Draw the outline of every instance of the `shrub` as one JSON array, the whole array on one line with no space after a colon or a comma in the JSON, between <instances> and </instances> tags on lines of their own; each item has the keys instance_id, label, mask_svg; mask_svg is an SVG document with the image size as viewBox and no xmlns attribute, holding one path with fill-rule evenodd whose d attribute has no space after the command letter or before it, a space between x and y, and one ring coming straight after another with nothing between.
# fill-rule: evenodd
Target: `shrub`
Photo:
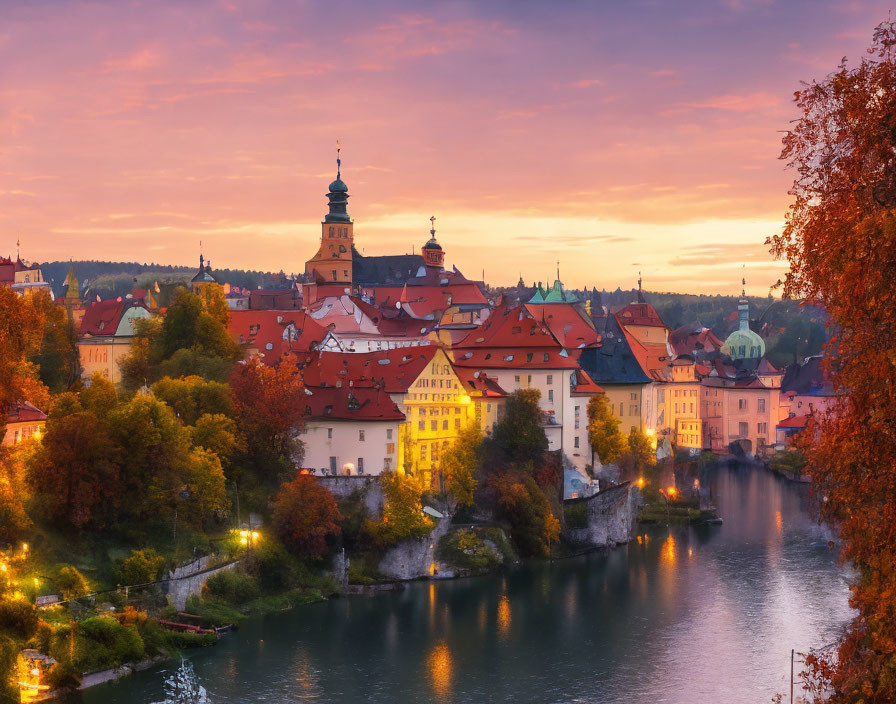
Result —
<instances>
[{"instance_id":1,"label":"shrub","mask_svg":"<svg viewBox=\"0 0 896 704\"><path fill-rule=\"evenodd\" d=\"M210 595L219 597L232 604L241 604L256 598L259 594L258 584L248 575L238 570L230 569L219 572L206 581L205 588Z\"/></svg>"},{"instance_id":2,"label":"shrub","mask_svg":"<svg viewBox=\"0 0 896 704\"><path fill-rule=\"evenodd\" d=\"M583 502L578 503L569 504L564 507L564 516L567 528L587 528L587 505Z\"/></svg>"},{"instance_id":3,"label":"shrub","mask_svg":"<svg viewBox=\"0 0 896 704\"><path fill-rule=\"evenodd\" d=\"M50 654L59 662L73 665L78 672L91 672L119 666L125 663L140 660L145 656L144 643L136 627L122 625L114 618L107 616L98 616L86 619L76 624L74 642L74 657L70 659L70 642L71 626L67 625L57 629Z\"/></svg>"},{"instance_id":4,"label":"shrub","mask_svg":"<svg viewBox=\"0 0 896 704\"><path fill-rule=\"evenodd\" d=\"M267 591L276 591L289 588L295 584L295 560L285 549L282 545L272 540L266 540L258 547L254 554L254 566L261 589Z\"/></svg>"},{"instance_id":5,"label":"shrub","mask_svg":"<svg viewBox=\"0 0 896 704\"><path fill-rule=\"evenodd\" d=\"M158 577L166 560L155 550L150 548L141 550L134 550L131 555L123 561L121 569L122 583L126 585L142 584L155 581Z\"/></svg>"},{"instance_id":6,"label":"shrub","mask_svg":"<svg viewBox=\"0 0 896 704\"><path fill-rule=\"evenodd\" d=\"M90 593L90 585L84 576L75 568L69 566L60 568L54 581L61 593L64 599L72 599L80 597Z\"/></svg>"},{"instance_id":7,"label":"shrub","mask_svg":"<svg viewBox=\"0 0 896 704\"><path fill-rule=\"evenodd\" d=\"M0 631L26 639L37 633L39 620L35 607L23 599L13 599L8 598L0 600Z\"/></svg>"},{"instance_id":8,"label":"shrub","mask_svg":"<svg viewBox=\"0 0 896 704\"><path fill-rule=\"evenodd\" d=\"M486 545L482 537L475 531L471 529L460 529L449 533L442 537L437 548L437 555L438 559L460 568L480 570L496 566L501 561L492 548Z\"/></svg>"},{"instance_id":9,"label":"shrub","mask_svg":"<svg viewBox=\"0 0 896 704\"><path fill-rule=\"evenodd\" d=\"M420 539L428 535L433 529L433 522L422 512L421 493L419 489L409 477L392 472L384 472L380 477L384 500L383 520L379 523L365 522L365 530L379 547L387 547L403 540Z\"/></svg>"}]
</instances>

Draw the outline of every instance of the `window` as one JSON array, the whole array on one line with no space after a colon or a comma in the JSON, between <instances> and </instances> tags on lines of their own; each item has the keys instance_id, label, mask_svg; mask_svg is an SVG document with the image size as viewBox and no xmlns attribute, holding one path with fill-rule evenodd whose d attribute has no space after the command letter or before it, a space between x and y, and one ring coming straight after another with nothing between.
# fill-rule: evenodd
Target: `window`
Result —
<instances>
[{"instance_id":1,"label":"window","mask_svg":"<svg viewBox=\"0 0 896 704\"><path fill-rule=\"evenodd\" d=\"M747 400L745 399L739 399L738 404L739 411L740 410L747 410Z\"/></svg>"},{"instance_id":2,"label":"window","mask_svg":"<svg viewBox=\"0 0 896 704\"><path fill-rule=\"evenodd\" d=\"M638 406L635 404L631 404L629 408L629 415L633 417L638 415Z\"/></svg>"},{"instance_id":3,"label":"window","mask_svg":"<svg viewBox=\"0 0 896 704\"><path fill-rule=\"evenodd\" d=\"M430 421L430 430L435 432L438 428L438 421L434 420Z\"/></svg>"},{"instance_id":4,"label":"window","mask_svg":"<svg viewBox=\"0 0 896 704\"><path fill-rule=\"evenodd\" d=\"M329 460L331 473L335 475L337 472L337 457L333 456L330 456Z\"/></svg>"},{"instance_id":5,"label":"window","mask_svg":"<svg viewBox=\"0 0 896 704\"><path fill-rule=\"evenodd\" d=\"M757 401L757 409L759 413L765 412L766 408L766 399L760 397Z\"/></svg>"},{"instance_id":6,"label":"window","mask_svg":"<svg viewBox=\"0 0 896 704\"><path fill-rule=\"evenodd\" d=\"M574 439L574 448L579 448L580 444L580 438L577 436L575 436Z\"/></svg>"},{"instance_id":7,"label":"window","mask_svg":"<svg viewBox=\"0 0 896 704\"><path fill-rule=\"evenodd\" d=\"M531 363L533 360L533 353L527 353L526 355L526 359L527 363Z\"/></svg>"},{"instance_id":8,"label":"window","mask_svg":"<svg viewBox=\"0 0 896 704\"><path fill-rule=\"evenodd\" d=\"M328 428L327 431L327 435L328 439L332 439L333 435L333 428Z\"/></svg>"},{"instance_id":9,"label":"window","mask_svg":"<svg viewBox=\"0 0 896 704\"><path fill-rule=\"evenodd\" d=\"M520 383L520 377L519 375L515 375L514 380L515 378L515 383L518 384Z\"/></svg>"},{"instance_id":10,"label":"window","mask_svg":"<svg viewBox=\"0 0 896 704\"><path fill-rule=\"evenodd\" d=\"M384 470L389 471L387 470L391 470L391 462L392 458L390 457L386 457L383 462Z\"/></svg>"},{"instance_id":11,"label":"window","mask_svg":"<svg viewBox=\"0 0 896 704\"><path fill-rule=\"evenodd\" d=\"M748 423L744 422L739 422L739 435L746 437L749 433L748 427Z\"/></svg>"},{"instance_id":12,"label":"window","mask_svg":"<svg viewBox=\"0 0 896 704\"><path fill-rule=\"evenodd\" d=\"M460 429L460 419L458 418L456 418L454 422L454 425L455 429Z\"/></svg>"},{"instance_id":13,"label":"window","mask_svg":"<svg viewBox=\"0 0 896 704\"><path fill-rule=\"evenodd\" d=\"M757 426L757 431L759 435L763 435L763 436L767 434L767 423L763 422L764 423L758 423Z\"/></svg>"},{"instance_id":14,"label":"window","mask_svg":"<svg viewBox=\"0 0 896 704\"><path fill-rule=\"evenodd\" d=\"M620 402L619 405L619 411L618 415L621 417L622 417L624 413L623 406L624 405L623 402Z\"/></svg>"},{"instance_id":15,"label":"window","mask_svg":"<svg viewBox=\"0 0 896 704\"><path fill-rule=\"evenodd\" d=\"M425 417L427 413L427 409L425 407L421 407L419 410L419 413L420 417Z\"/></svg>"},{"instance_id":16,"label":"window","mask_svg":"<svg viewBox=\"0 0 896 704\"><path fill-rule=\"evenodd\" d=\"M334 227L330 226L332 227L329 227L329 235L332 237L334 233Z\"/></svg>"},{"instance_id":17,"label":"window","mask_svg":"<svg viewBox=\"0 0 896 704\"><path fill-rule=\"evenodd\" d=\"M418 430L421 431L425 431L425 421L422 421L422 420L418 422Z\"/></svg>"},{"instance_id":18,"label":"window","mask_svg":"<svg viewBox=\"0 0 896 704\"><path fill-rule=\"evenodd\" d=\"M364 473L364 461L363 457L359 457L357 463L357 471L359 475Z\"/></svg>"},{"instance_id":19,"label":"window","mask_svg":"<svg viewBox=\"0 0 896 704\"><path fill-rule=\"evenodd\" d=\"M442 428L443 430L447 430L448 428L448 421L447 419L442 421Z\"/></svg>"},{"instance_id":20,"label":"window","mask_svg":"<svg viewBox=\"0 0 896 704\"><path fill-rule=\"evenodd\" d=\"M365 430L361 429L360 431L359 429L359 441L365 441Z\"/></svg>"},{"instance_id":21,"label":"window","mask_svg":"<svg viewBox=\"0 0 896 704\"><path fill-rule=\"evenodd\" d=\"M630 400L634 401L637 400L637 394L638 393L634 392L630 394Z\"/></svg>"},{"instance_id":22,"label":"window","mask_svg":"<svg viewBox=\"0 0 896 704\"><path fill-rule=\"evenodd\" d=\"M674 404L674 408L676 415L679 411L679 404L677 403Z\"/></svg>"},{"instance_id":23,"label":"window","mask_svg":"<svg viewBox=\"0 0 896 704\"><path fill-rule=\"evenodd\" d=\"M549 402L553 402L554 398L554 393L553 389L549 389L548 392L548 400Z\"/></svg>"},{"instance_id":24,"label":"window","mask_svg":"<svg viewBox=\"0 0 896 704\"><path fill-rule=\"evenodd\" d=\"M386 438L387 440L391 440L393 436L393 430L391 429L387 429L386 432Z\"/></svg>"},{"instance_id":25,"label":"window","mask_svg":"<svg viewBox=\"0 0 896 704\"><path fill-rule=\"evenodd\" d=\"M531 374L527 376L527 382L531 387L532 380L532 376Z\"/></svg>"},{"instance_id":26,"label":"window","mask_svg":"<svg viewBox=\"0 0 896 704\"><path fill-rule=\"evenodd\" d=\"M387 443L385 448L388 455L394 455L395 453L395 443Z\"/></svg>"},{"instance_id":27,"label":"window","mask_svg":"<svg viewBox=\"0 0 896 704\"><path fill-rule=\"evenodd\" d=\"M427 447L425 444L421 444L420 447L420 460L422 461L426 461L427 453Z\"/></svg>"},{"instance_id":28,"label":"window","mask_svg":"<svg viewBox=\"0 0 896 704\"><path fill-rule=\"evenodd\" d=\"M547 384L550 385L553 383L553 378L552 374L548 374L547 377Z\"/></svg>"}]
</instances>

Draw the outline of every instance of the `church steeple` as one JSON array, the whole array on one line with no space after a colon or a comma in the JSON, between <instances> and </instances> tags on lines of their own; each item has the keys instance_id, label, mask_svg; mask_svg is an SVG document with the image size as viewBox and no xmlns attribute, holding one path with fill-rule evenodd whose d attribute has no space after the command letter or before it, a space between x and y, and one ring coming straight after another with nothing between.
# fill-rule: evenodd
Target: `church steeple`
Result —
<instances>
[{"instance_id":1,"label":"church steeple","mask_svg":"<svg viewBox=\"0 0 896 704\"><path fill-rule=\"evenodd\" d=\"M421 249L426 266L431 267L442 268L445 254L441 247L437 241L435 235L436 231L434 225L436 219L433 215L430 219L431 225L430 233L431 237Z\"/></svg>"},{"instance_id":2,"label":"church steeple","mask_svg":"<svg viewBox=\"0 0 896 704\"><path fill-rule=\"evenodd\" d=\"M337 140L337 172L336 179L329 186L328 199L329 211L325 217L324 222L329 223L350 223L351 219L347 212L347 202L349 197L347 185L341 179L341 146Z\"/></svg>"},{"instance_id":3,"label":"church steeple","mask_svg":"<svg viewBox=\"0 0 896 704\"><path fill-rule=\"evenodd\" d=\"M65 299L70 301L79 300L79 282L75 275L73 268L73 263L70 259L70 269L63 285L66 286Z\"/></svg>"}]
</instances>

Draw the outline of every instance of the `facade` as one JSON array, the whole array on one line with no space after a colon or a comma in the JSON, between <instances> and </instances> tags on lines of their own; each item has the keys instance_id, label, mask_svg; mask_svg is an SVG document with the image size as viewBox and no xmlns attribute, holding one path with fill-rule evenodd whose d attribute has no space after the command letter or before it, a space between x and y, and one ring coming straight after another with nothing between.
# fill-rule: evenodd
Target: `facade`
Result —
<instances>
[{"instance_id":1,"label":"facade","mask_svg":"<svg viewBox=\"0 0 896 704\"><path fill-rule=\"evenodd\" d=\"M85 313L81 322L78 348L83 380L88 381L96 372L118 384L121 380L120 361L130 353L135 331L135 320L142 318L149 318L151 313L142 300L122 299L94 303Z\"/></svg>"},{"instance_id":2,"label":"facade","mask_svg":"<svg viewBox=\"0 0 896 704\"><path fill-rule=\"evenodd\" d=\"M40 438L46 423L47 415L28 401L14 403L7 415L5 430L2 440L2 446L8 446L13 445L33 437Z\"/></svg>"},{"instance_id":3,"label":"facade","mask_svg":"<svg viewBox=\"0 0 896 704\"><path fill-rule=\"evenodd\" d=\"M395 470L402 466L402 446L399 433L405 418L388 393L379 388L347 384L339 387L306 387L306 408L305 421L301 434L305 449L303 468L314 474L327 475L379 475L384 471Z\"/></svg>"}]
</instances>

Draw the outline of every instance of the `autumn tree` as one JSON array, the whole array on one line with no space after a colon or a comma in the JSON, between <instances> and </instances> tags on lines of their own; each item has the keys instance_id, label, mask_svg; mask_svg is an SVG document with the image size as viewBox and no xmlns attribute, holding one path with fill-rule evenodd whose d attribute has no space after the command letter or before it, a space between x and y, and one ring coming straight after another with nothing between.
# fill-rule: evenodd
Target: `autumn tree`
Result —
<instances>
[{"instance_id":1,"label":"autumn tree","mask_svg":"<svg viewBox=\"0 0 896 704\"><path fill-rule=\"evenodd\" d=\"M530 557L543 557L549 554L551 544L560 537L560 524L557 518L553 515L549 501L532 476L518 472L502 472L492 480L498 494L497 509L497 516L510 524L512 537L521 554Z\"/></svg>"},{"instance_id":2,"label":"autumn tree","mask_svg":"<svg viewBox=\"0 0 896 704\"><path fill-rule=\"evenodd\" d=\"M369 532L373 533L375 541L381 545L390 545L402 540L421 538L429 534L434 527L434 523L423 511L423 506L421 502L422 490L412 477L387 470L380 475L380 483L384 498L383 518L381 522L372 526L368 526Z\"/></svg>"},{"instance_id":3,"label":"autumn tree","mask_svg":"<svg viewBox=\"0 0 896 704\"><path fill-rule=\"evenodd\" d=\"M328 540L340 534L339 522L341 517L333 495L312 477L304 475L282 485L275 499L272 521L278 536L290 552L299 557L318 559L323 558L329 551Z\"/></svg>"},{"instance_id":4,"label":"autumn tree","mask_svg":"<svg viewBox=\"0 0 896 704\"><path fill-rule=\"evenodd\" d=\"M234 410L229 388L227 384L215 381L207 381L200 376L193 375L179 378L164 377L152 385L153 394L172 408L185 425L194 425L202 414L220 414L232 417Z\"/></svg>"},{"instance_id":5,"label":"autumn tree","mask_svg":"<svg viewBox=\"0 0 896 704\"><path fill-rule=\"evenodd\" d=\"M108 524L114 517L122 492L122 486L116 448L105 427L92 413L82 411L56 419L50 418L39 449L29 462L27 481L34 492L39 511L56 524L80 529L89 525L100 528Z\"/></svg>"},{"instance_id":6,"label":"autumn tree","mask_svg":"<svg viewBox=\"0 0 896 704\"><path fill-rule=\"evenodd\" d=\"M609 400L604 394L598 394L591 397L587 405L588 429L589 442L593 451L602 463L614 463L626 449L626 437L621 433L619 419L613 415Z\"/></svg>"},{"instance_id":7,"label":"autumn tree","mask_svg":"<svg viewBox=\"0 0 896 704\"><path fill-rule=\"evenodd\" d=\"M445 477L445 488L453 511L458 506L472 506L474 501L474 493L477 483L476 476L480 459L480 452L483 440L477 424L469 424L466 428L462 429L455 441L443 452L439 468Z\"/></svg>"},{"instance_id":8,"label":"autumn tree","mask_svg":"<svg viewBox=\"0 0 896 704\"><path fill-rule=\"evenodd\" d=\"M515 392L508 396L504 408L504 414L500 422L496 424L491 437L493 446L500 450L501 454L511 463L522 463L538 461L548 448L548 441L542 423L542 413L539 407L540 393L537 389L523 389Z\"/></svg>"},{"instance_id":9,"label":"autumn tree","mask_svg":"<svg viewBox=\"0 0 896 704\"><path fill-rule=\"evenodd\" d=\"M0 287L0 424L5 425L7 411L13 403L27 399L44 408L49 398L46 388L39 378L39 368L28 360L39 351L43 335L43 321L31 306L27 298L21 297L9 287Z\"/></svg>"},{"instance_id":10,"label":"autumn tree","mask_svg":"<svg viewBox=\"0 0 896 704\"><path fill-rule=\"evenodd\" d=\"M824 80L807 84L794 95L800 117L784 137L782 157L795 173L792 201L782 233L770 239L773 252L791 263L783 285L784 295L826 309L834 334L827 348L829 373L835 388L843 392L838 406L832 413L816 416L800 437L816 491L823 495L822 514L839 526L843 544L841 556L859 568L850 603L858 611L833 662L810 656L816 682L829 682L836 702L896 702L896 532L896 393L896 287L896 120L896 23L885 22L876 29L869 55L852 69L844 62Z\"/></svg>"},{"instance_id":11,"label":"autumn tree","mask_svg":"<svg viewBox=\"0 0 896 704\"><path fill-rule=\"evenodd\" d=\"M285 364L276 368L264 365L255 359L235 367L229 381L236 413L236 421L246 437L248 455L256 471L262 479L272 480L290 475L301 462L302 454L302 445L298 435L301 429L306 403L303 383L296 369Z\"/></svg>"}]
</instances>

